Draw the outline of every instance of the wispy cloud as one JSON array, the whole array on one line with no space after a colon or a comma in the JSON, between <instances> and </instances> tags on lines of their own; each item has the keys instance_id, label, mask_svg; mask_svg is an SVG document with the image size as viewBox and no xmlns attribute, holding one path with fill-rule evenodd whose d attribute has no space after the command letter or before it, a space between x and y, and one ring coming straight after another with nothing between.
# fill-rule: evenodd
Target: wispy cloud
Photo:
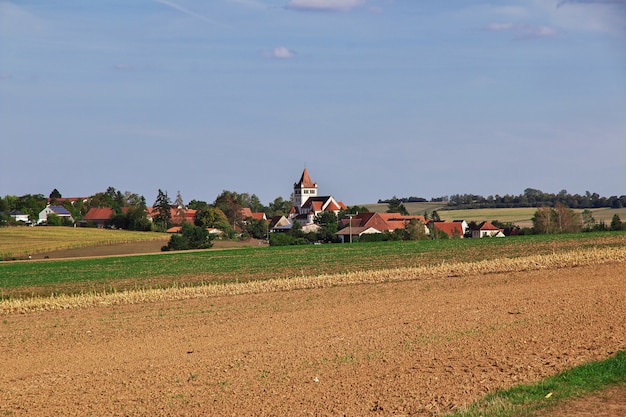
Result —
<instances>
[{"instance_id":1,"label":"wispy cloud","mask_svg":"<svg viewBox=\"0 0 626 417\"><path fill-rule=\"evenodd\" d=\"M166 6L176 10L186 15L214 25L216 24L226 26L222 24L203 15L189 9L179 4L169 0L152 0L155 2Z\"/></svg>"},{"instance_id":2,"label":"wispy cloud","mask_svg":"<svg viewBox=\"0 0 626 417\"><path fill-rule=\"evenodd\" d=\"M284 7L288 9L303 11L349 11L364 5L366 0L289 0L288 4Z\"/></svg>"},{"instance_id":3,"label":"wispy cloud","mask_svg":"<svg viewBox=\"0 0 626 417\"><path fill-rule=\"evenodd\" d=\"M268 58L275 59L288 59L295 58L298 54L296 52L286 47L282 46L278 46L271 50L263 52L263 55Z\"/></svg>"},{"instance_id":4,"label":"wispy cloud","mask_svg":"<svg viewBox=\"0 0 626 417\"><path fill-rule=\"evenodd\" d=\"M0 79L9 79L13 77L14 76L10 73L2 72L0 72Z\"/></svg>"},{"instance_id":5,"label":"wispy cloud","mask_svg":"<svg viewBox=\"0 0 626 417\"><path fill-rule=\"evenodd\" d=\"M558 2L556 7L558 8L568 4L588 4L609 5L621 5L626 6L626 0L562 0Z\"/></svg>"},{"instance_id":6,"label":"wispy cloud","mask_svg":"<svg viewBox=\"0 0 626 417\"><path fill-rule=\"evenodd\" d=\"M558 31L554 28L547 26L507 22L505 23L498 23L492 23L486 26L485 29L490 32L506 32L513 33L517 39L541 38L554 37L558 35Z\"/></svg>"}]
</instances>

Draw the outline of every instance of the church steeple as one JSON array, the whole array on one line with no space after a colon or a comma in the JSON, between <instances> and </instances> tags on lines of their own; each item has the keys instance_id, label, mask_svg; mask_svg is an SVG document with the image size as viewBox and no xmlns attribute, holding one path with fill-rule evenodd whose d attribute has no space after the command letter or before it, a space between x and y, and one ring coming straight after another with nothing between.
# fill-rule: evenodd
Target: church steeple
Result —
<instances>
[{"instance_id":1,"label":"church steeple","mask_svg":"<svg viewBox=\"0 0 626 417\"><path fill-rule=\"evenodd\" d=\"M318 185L312 181L309 175L308 171L305 166L300 181L294 184L293 203L299 213L302 206L306 201L309 197L313 197L317 196Z\"/></svg>"}]
</instances>

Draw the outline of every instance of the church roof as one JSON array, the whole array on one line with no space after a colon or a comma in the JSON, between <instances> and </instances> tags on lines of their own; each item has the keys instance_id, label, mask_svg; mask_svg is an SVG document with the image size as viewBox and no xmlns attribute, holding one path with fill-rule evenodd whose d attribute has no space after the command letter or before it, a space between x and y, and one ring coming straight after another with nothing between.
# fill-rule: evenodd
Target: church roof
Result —
<instances>
[{"instance_id":1,"label":"church roof","mask_svg":"<svg viewBox=\"0 0 626 417\"><path fill-rule=\"evenodd\" d=\"M302 175L298 183L294 184L303 188L316 188L317 184L312 181L309 175L308 171L305 166Z\"/></svg>"}]
</instances>

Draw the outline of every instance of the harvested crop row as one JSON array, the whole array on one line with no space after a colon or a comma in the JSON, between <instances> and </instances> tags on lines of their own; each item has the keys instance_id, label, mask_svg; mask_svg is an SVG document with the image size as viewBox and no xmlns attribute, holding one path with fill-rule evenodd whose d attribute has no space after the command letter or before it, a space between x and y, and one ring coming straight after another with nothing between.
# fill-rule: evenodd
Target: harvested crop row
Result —
<instances>
[{"instance_id":1,"label":"harvested crop row","mask_svg":"<svg viewBox=\"0 0 626 417\"><path fill-rule=\"evenodd\" d=\"M306 276L237 283L215 284L181 288L151 289L137 290L115 293L100 293L3 300L0 304L0 314L23 313L47 310L68 309L186 299L193 298L262 293L337 286L415 280L421 280L489 274L565 268L613 262L621 262L626 260L626 247L612 247L580 250L548 255L540 255L516 258L507 258L465 263L440 264L436 266L401 268L373 271L365 271L315 276Z\"/></svg>"}]
</instances>

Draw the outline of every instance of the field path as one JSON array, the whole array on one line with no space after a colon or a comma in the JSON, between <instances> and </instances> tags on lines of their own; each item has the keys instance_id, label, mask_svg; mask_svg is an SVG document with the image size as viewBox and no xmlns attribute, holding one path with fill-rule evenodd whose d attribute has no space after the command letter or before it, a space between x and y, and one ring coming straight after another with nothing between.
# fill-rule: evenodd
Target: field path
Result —
<instances>
[{"instance_id":1,"label":"field path","mask_svg":"<svg viewBox=\"0 0 626 417\"><path fill-rule=\"evenodd\" d=\"M6 315L0 323L0 414L16 416L92 415L139 416L199 415L234 416L398 416L402 415L433 416L481 398L487 392L537 380L588 361L603 359L626 347L626 262L564 269L366 285L358 285L296 291Z\"/></svg>"}]
</instances>

